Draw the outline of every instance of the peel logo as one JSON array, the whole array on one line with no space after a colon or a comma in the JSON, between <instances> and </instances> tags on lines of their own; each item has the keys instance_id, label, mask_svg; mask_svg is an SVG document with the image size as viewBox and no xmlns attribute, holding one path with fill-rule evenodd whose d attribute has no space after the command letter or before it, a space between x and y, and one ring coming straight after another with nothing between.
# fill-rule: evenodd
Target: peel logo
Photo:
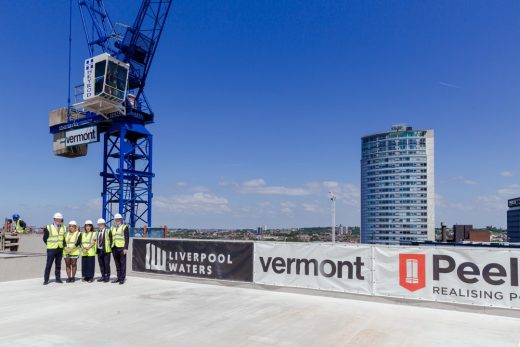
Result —
<instances>
[{"instance_id":1,"label":"peel logo","mask_svg":"<svg viewBox=\"0 0 520 347\"><path fill-rule=\"evenodd\" d=\"M399 284L403 287L409 291L413 292L423 288L426 286L426 273L425 269L426 265L425 254L399 254Z\"/></svg>"},{"instance_id":2,"label":"peel logo","mask_svg":"<svg viewBox=\"0 0 520 347\"><path fill-rule=\"evenodd\" d=\"M158 247L150 243L146 243L146 255L145 266L146 270L153 270L166 271L166 262L167 256L165 251Z\"/></svg>"}]
</instances>

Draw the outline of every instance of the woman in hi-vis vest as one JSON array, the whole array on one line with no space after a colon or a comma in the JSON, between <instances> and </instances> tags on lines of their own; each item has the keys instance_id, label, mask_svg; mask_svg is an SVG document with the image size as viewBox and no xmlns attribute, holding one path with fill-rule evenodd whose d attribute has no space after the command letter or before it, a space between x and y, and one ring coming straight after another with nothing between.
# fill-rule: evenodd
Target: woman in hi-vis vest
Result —
<instances>
[{"instance_id":1,"label":"woman in hi-vis vest","mask_svg":"<svg viewBox=\"0 0 520 347\"><path fill-rule=\"evenodd\" d=\"M76 221L70 221L68 229L64 237L64 244L63 255L65 259L67 278L68 276L67 283L75 282L75 276L77 269L77 261L79 257L79 247L81 243L81 235L78 229Z\"/></svg>"},{"instance_id":2,"label":"woman in hi-vis vest","mask_svg":"<svg viewBox=\"0 0 520 347\"><path fill-rule=\"evenodd\" d=\"M94 230L93 223L90 219L85 221L84 230L82 236L82 242L81 246L82 250L82 275L83 281L89 282L89 283L93 282L95 269L96 247L97 234Z\"/></svg>"}]
</instances>

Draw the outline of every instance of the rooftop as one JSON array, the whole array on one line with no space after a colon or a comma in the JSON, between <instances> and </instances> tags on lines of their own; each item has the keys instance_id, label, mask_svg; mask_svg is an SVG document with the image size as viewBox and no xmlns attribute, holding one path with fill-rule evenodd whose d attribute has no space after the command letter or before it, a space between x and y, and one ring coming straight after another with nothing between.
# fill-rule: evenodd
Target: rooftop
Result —
<instances>
[{"instance_id":1,"label":"rooftop","mask_svg":"<svg viewBox=\"0 0 520 347\"><path fill-rule=\"evenodd\" d=\"M520 319L402 305L386 304L338 298L236 287L137 277L131 276L125 285L86 283L41 285L41 278L4 282L0 288L0 305L4 319L2 326L2 340L10 345L40 346L61 345L107 345L117 341L117 345L164 345L173 343L177 346L299 346L516 346L520 340Z\"/></svg>"},{"instance_id":2,"label":"rooftop","mask_svg":"<svg viewBox=\"0 0 520 347\"><path fill-rule=\"evenodd\" d=\"M18 346L93 345L123 345L138 346L159 345L194 346L444 346L518 346L520 339L520 311L507 309L507 314L496 315L482 314L487 308L438 304L432 309L432 303L401 304L363 296L348 297L342 294L320 295L316 292L222 281L201 280L170 276L140 275L131 271L125 285L82 282L42 285L42 274L45 258L40 237L27 237L17 258L5 253L0 255L0 306L2 310L2 329L0 345Z\"/></svg>"}]
</instances>

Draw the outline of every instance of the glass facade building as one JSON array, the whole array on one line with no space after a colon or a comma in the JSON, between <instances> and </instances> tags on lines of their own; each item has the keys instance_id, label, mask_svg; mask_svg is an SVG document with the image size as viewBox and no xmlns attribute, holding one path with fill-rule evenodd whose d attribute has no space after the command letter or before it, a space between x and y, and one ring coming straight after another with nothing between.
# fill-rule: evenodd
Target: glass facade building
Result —
<instances>
[{"instance_id":1,"label":"glass facade building","mask_svg":"<svg viewBox=\"0 0 520 347\"><path fill-rule=\"evenodd\" d=\"M390 131L373 134L362 138L361 181L361 242L373 244L399 244L402 242L435 240L434 143L434 130L416 130L404 125L392 126Z\"/></svg>"},{"instance_id":2,"label":"glass facade building","mask_svg":"<svg viewBox=\"0 0 520 347\"><path fill-rule=\"evenodd\" d=\"M509 242L520 242L520 198L517 198L508 200L508 206L509 208L507 212L507 234Z\"/></svg>"}]
</instances>

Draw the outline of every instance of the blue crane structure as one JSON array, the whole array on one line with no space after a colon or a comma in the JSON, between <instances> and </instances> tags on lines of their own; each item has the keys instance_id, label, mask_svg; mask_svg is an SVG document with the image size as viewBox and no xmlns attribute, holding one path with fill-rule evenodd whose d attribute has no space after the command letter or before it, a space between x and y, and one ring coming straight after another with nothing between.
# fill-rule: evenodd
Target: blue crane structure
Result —
<instances>
[{"instance_id":1,"label":"blue crane structure","mask_svg":"<svg viewBox=\"0 0 520 347\"><path fill-rule=\"evenodd\" d=\"M100 141L100 134L103 134L104 153L103 158L103 168L100 174L103 180L102 203L102 217L110 223L116 213L122 214L125 221L133 228L139 223L150 226L152 222L153 137L145 126L154 122L154 116L144 92L147 77L169 12L172 4L172 0L143 0L134 23L130 26L119 24L114 25L107 12L103 0L77 0L90 56L85 62L83 85L76 87L76 103L71 107L70 100L67 109L62 109L62 117L54 117L59 121L51 121L50 132L54 137L55 154L67 157L76 157L86 155L87 143Z\"/></svg>"}]
</instances>

